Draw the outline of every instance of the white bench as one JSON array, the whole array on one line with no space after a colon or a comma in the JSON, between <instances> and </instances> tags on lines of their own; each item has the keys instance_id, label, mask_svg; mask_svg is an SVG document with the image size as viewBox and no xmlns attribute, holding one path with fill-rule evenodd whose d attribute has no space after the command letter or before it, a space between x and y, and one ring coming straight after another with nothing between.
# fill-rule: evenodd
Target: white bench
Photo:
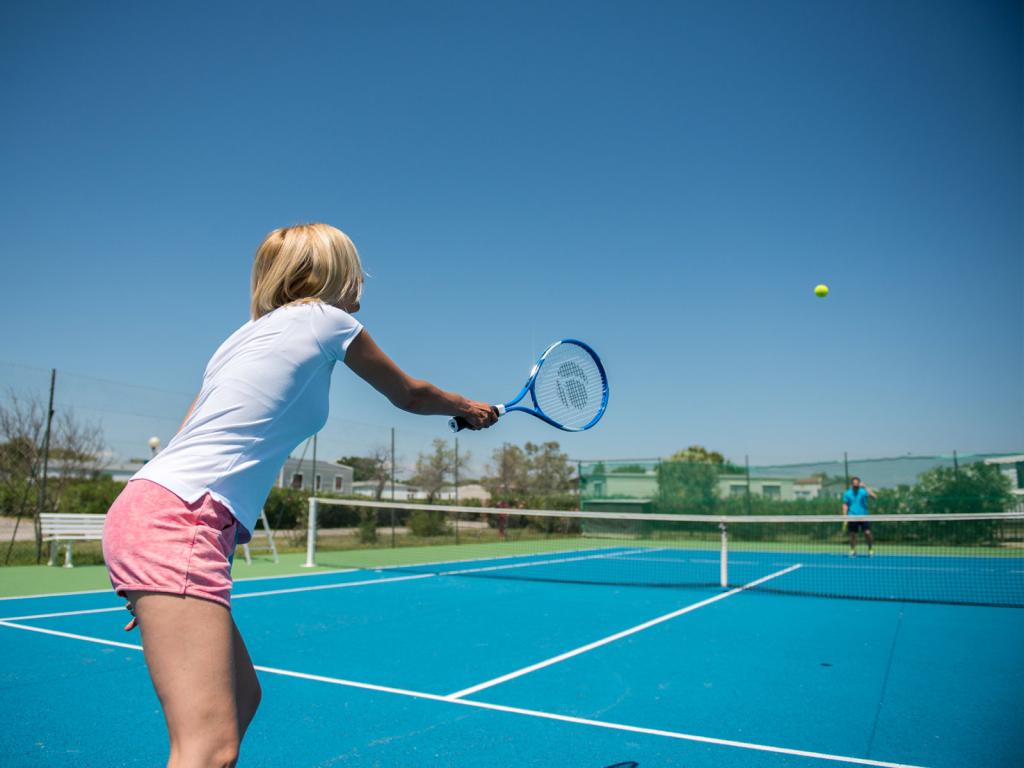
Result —
<instances>
[{"instance_id":1,"label":"white bench","mask_svg":"<svg viewBox=\"0 0 1024 768\"><path fill-rule=\"evenodd\" d=\"M72 545L73 541L101 540L105 518L105 514L41 513L40 520L43 542L50 542L50 556L48 565L55 565L57 551L63 543L65 549L64 568L73 568L72 555Z\"/></svg>"}]
</instances>

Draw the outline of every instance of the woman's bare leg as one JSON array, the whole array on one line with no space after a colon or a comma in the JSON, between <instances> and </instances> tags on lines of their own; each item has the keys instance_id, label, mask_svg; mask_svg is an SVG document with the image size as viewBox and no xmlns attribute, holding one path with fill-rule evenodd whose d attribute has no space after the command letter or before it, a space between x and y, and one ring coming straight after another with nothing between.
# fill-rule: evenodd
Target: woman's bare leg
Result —
<instances>
[{"instance_id":1,"label":"woman's bare leg","mask_svg":"<svg viewBox=\"0 0 1024 768\"><path fill-rule=\"evenodd\" d=\"M240 743L260 703L262 693L253 665L244 642L236 626L232 621L233 631L233 645L235 676L235 698L238 727L238 738Z\"/></svg>"},{"instance_id":2,"label":"woman's bare leg","mask_svg":"<svg viewBox=\"0 0 1024 768\"><path fill-rule=\"evenodd\" d=\"M140 629L145 659L168 726L170 745L168 768L231 768L237 761L241 735L255 711L251 680L255 678L249 658L228 609L212 601L184 596L147 592L128 593ZM240 678L235 671L236 654L240 663L244 654L243 673ZM239 710L239 698L247 704L245 713Z\"/></svg>"}]
</instances>

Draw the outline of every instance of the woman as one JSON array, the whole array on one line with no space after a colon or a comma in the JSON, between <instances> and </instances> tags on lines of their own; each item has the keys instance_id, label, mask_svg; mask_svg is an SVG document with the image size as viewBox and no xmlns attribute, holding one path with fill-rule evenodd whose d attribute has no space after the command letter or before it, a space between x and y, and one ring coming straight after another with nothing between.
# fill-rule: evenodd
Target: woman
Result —
<instances>
[{"instance_id":1,"label":"woman","mask_svg":"<svg viewBox=\"0 0 1024 768\"><path fill-rule=\"evenodd\" d=\"M139 626L147 666L166 718L170 741L168 768L216 768L235 765L241 739L260 702L260 688L247 649L230 614L231 561L236 543L248 542L263 503L284 460L303 439L321 429L327 420L330 376L339 359L402 410L425 415L463 416L474 430L491 426L498 416L491 406L440 390L428 382L409 378L378 346L353 316L358 309L364 278L358 254L348 236L333 227L318 223L273 230L258 248L252 274L251 320L229 337L209 361L200 390L179 432L161 452L133 477L108 512L102 547L112 585L134 616L125 629Z\"/></svg>"}]
</instances>

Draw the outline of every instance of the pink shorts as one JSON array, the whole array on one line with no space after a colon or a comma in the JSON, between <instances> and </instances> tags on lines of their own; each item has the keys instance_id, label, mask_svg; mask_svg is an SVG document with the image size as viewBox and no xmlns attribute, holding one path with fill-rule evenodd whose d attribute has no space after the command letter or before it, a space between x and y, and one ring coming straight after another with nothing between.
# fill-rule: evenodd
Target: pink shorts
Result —
<instances>
[{"instance_id":1,"label":"pink shorts","mask_svg":"<svg viewBox=\"0 0 1024 768\"><path fill-rule=\"evenodd\" d=\"M231 512L208 494L190 505L163 486L140 478L129 482L108 511L103 532L103 554L111 582L117 594L123 596L126 591L146 591L187 595L212 600L230 608L231 568L238 526Z\"/></svg>"}]
</instances>

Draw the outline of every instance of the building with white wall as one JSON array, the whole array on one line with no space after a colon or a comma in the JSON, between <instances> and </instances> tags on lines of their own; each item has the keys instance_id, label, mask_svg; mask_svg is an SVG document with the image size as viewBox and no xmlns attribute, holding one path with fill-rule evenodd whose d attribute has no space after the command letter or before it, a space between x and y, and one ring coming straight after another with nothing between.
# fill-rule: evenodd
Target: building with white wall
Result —
<instances>
[{"instance_id":1,"label":"building with white wall","mask_svg":"<svg viewBox=\"0 0 1024 768\"><path fill-rule=\"evenodd\" d=\"M1001 472L1010 479L1013 493L1024 501L1024 454L1017 454L993 458L985 459L985 464L998 466Z\"/></svg>"},{"instance_id":2,"label":"building with white wall","mask_svg":"<svg viewBox=\"0 0 1024 768\"><path fill-rule=\"evenodd\" d=\"M318 462L316 465L315 492L327 492L345 494L353 494L353 482L354 470L350 466L329 462ZM275 487L314 491L314 470L313 463L309 458L299 459L290 456L279 471Z\"/></svg>"}]
</instances>

